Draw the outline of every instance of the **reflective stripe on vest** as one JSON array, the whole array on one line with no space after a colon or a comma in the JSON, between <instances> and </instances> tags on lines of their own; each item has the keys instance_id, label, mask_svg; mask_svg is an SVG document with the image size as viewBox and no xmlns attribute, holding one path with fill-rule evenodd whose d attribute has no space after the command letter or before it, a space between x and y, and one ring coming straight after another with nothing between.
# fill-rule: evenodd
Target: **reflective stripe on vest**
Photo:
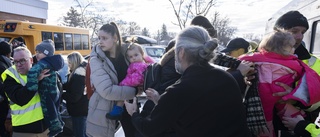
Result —
<instances>
[{"instance_id":1,"label":"reflective stripe on vest","mask_svg":"<svg viewBox=\"0 0 320 137\"><path fill-rule=\"evenodd\" d=\"M14 103L8 97L8 99L10 102L11 113L12 119L12 125L15 126L21 126L35 122L43 119L44 118L42 110L40 101L40 97L38 93L36 93L30 101L26 104L22 106L20 106ZM1 76L4 82L8 75L9 76L15 79L17 83L26 83L27 79L27 76L25 75L20 75L16 70L15 66L13 64L13 66L3 72ZM29 91L23 91L26 92L31 92Z\"/></svg>"},{"instance_id":2,"label":"reflective stripe on vest","mask_svg":"<svg viewBox=\"0 0 320 137\"><path fill-rule=\"evenodd\" d=\"M26 84L23 79L22 79L17 71L12 67L8 68L8 70L12 73L13 73L14 76L19 80L21 85L25 86Z\"/></svg>"},{"instance_id":3,"label":"reflective stripe on vest","mask_svg":"<svg viewBox=\"0 0 320 137\"><path fill-rule=\"evenodd\" d=\"M12 109L11 114L16 115L20 115L30 111L34 110L39 107L41 107L41 106L40 102L39 102L35 104L30 106L27 108L23 110L13 110Z\"/></svg>"},{"instance_id":4,"label":"reflective stripe on vest","mask_svg":"<svg viewBox=\"0 0 320 137\"><path fill-rule=\"evenodd\" d=\"M320 75L320 59L316 57L313 55L311 55L311 58L306 60L303 60L304 64L305 63L319 75Z\"/></svg>"}]
</instances>

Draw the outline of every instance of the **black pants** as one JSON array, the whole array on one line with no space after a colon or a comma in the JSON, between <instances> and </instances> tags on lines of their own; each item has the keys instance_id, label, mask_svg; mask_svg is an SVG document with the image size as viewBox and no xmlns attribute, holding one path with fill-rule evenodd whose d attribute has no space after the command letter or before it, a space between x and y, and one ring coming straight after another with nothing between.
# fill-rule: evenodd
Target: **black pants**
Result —
<instances>
[{"instance_id":1,"label":"black pants","mask_svg":"<svg viewBox=\"0 0 320 137\"><path fill-rule=\"evenodd\" d=\"M124 107L124 111L122 115L122 119L120 120L121 124L122 127L125 135L125 137L143 137L141 133L139 133L137 129L136 129L132 123L131 118L131 117L126 110L125 105ZM132 103L132 100L128 101L131 103ZM139 104L138 107L139 109Z\"/></svg>"},{"instance_id":2,"label":"black pants","mask_svg":"<svg viewBox=\"0 0 320 137\"><path fill-rule=\"evenodd\" d=\"M4 101L0 102L0 135L1 137L5 137L9 136L9 133L6 131L5 126L5 121L7 117L8 111L9 110L8 101L6 100L2 100Z\"/></svg>"}]
</instances>

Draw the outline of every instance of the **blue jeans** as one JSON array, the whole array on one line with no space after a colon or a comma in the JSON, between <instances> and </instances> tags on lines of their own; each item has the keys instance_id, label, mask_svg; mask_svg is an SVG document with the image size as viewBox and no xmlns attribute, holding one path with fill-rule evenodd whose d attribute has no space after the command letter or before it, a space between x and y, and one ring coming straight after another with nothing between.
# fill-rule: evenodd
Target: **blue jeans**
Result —
<instances>
[{"instance_id":1,"label":"blue jeans","mask_svg":"<svg viewBox=\"0 0 320 137\"><path fill-rule=\"evenodd\" d=\"M73 117L72 115L72 121L73 131L74 137L87 137L86 134L86 116Z\"/></svg>"}]
</instances>

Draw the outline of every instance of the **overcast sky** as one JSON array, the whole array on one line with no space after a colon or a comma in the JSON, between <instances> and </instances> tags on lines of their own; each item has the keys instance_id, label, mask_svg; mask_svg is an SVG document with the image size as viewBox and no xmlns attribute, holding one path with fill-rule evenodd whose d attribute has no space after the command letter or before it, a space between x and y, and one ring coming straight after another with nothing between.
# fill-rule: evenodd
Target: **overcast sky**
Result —
<instances>
[{"instance_id":1,"label":"overcast sky","mask_svg":"<svg viewBox=\"0 0 320 137\"><path fill-rule=\"evenodd\" d=\"M100 2L98 6L102 6L108 11L108 15L121 19L125 21L132 21L137 22L140 27L142 28L146 27L152 33L150 34L156 33L157 30L161 28L162 24L166 25L169 32L177 32L180 30L178 26L173 25L171 21L176 22L176 18L173 12L170 2L167 0L95 0L96 2ZM231 22L230 26L237 27L238 31L236 35L240 37L244 34L251 33L260 34L264 34L264 31L267 20L277 11L282 7L288 4L292 0L216 0L217 2L216 6L214 6L212 12L217 11L223 16L227 16ZM49 6L47 24L58 24L59 18L61 22L61 18L66 15L71 6L75 7L76 3L72 0L42 0L47 1ZM85 2L88 0L82 0ZM171 0L174 1L179 1L177 0Z\"/></svg>"}]
</instances>

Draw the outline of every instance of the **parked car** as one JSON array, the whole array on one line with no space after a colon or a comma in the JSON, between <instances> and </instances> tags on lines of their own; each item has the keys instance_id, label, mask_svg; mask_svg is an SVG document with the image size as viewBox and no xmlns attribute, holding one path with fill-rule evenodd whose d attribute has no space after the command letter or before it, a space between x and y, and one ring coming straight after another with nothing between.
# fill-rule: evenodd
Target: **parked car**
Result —
<instances>
[{"instance_id":1,"label":"parked car","mask_svg":"<svg viewBox=\"0 0 320 137\"><path fill-rule=\"evenodd\" d=\"M123 42L126 43L132 40L133 39L134 39L136 43L141 44L147 44L151 46L152 45L157 44L157 40L154 39L146 36L140 35L132 35L128 36L123 36L122 39Z\"/></svg>"},{"instance_id":2,"label":"parked car","mask_svg":"<svg viewBox=\"0 0 320 137\"><path fill-rule=\"evenodd\" d=\"M155 62L159 62L165 51L165 48L161 46L146 46L142 45L142 47L144 51L144 53L154 59Z\"/></svg>"},{"instance_id":3,"label":"parked car","mask_svg":"<svg viewBox=\"0 0 320 137\"><path fill-rule=\"evenodd\" d=\"M145 54L149 56L153 59L154 59L155 62L159 62L165 51L165 48L161 46L146 46L142 45L143 50ZM88 60L90 56L91 55L88 55L84 57L86 61L87 60Z\"/></svg>"}]
</instances>

